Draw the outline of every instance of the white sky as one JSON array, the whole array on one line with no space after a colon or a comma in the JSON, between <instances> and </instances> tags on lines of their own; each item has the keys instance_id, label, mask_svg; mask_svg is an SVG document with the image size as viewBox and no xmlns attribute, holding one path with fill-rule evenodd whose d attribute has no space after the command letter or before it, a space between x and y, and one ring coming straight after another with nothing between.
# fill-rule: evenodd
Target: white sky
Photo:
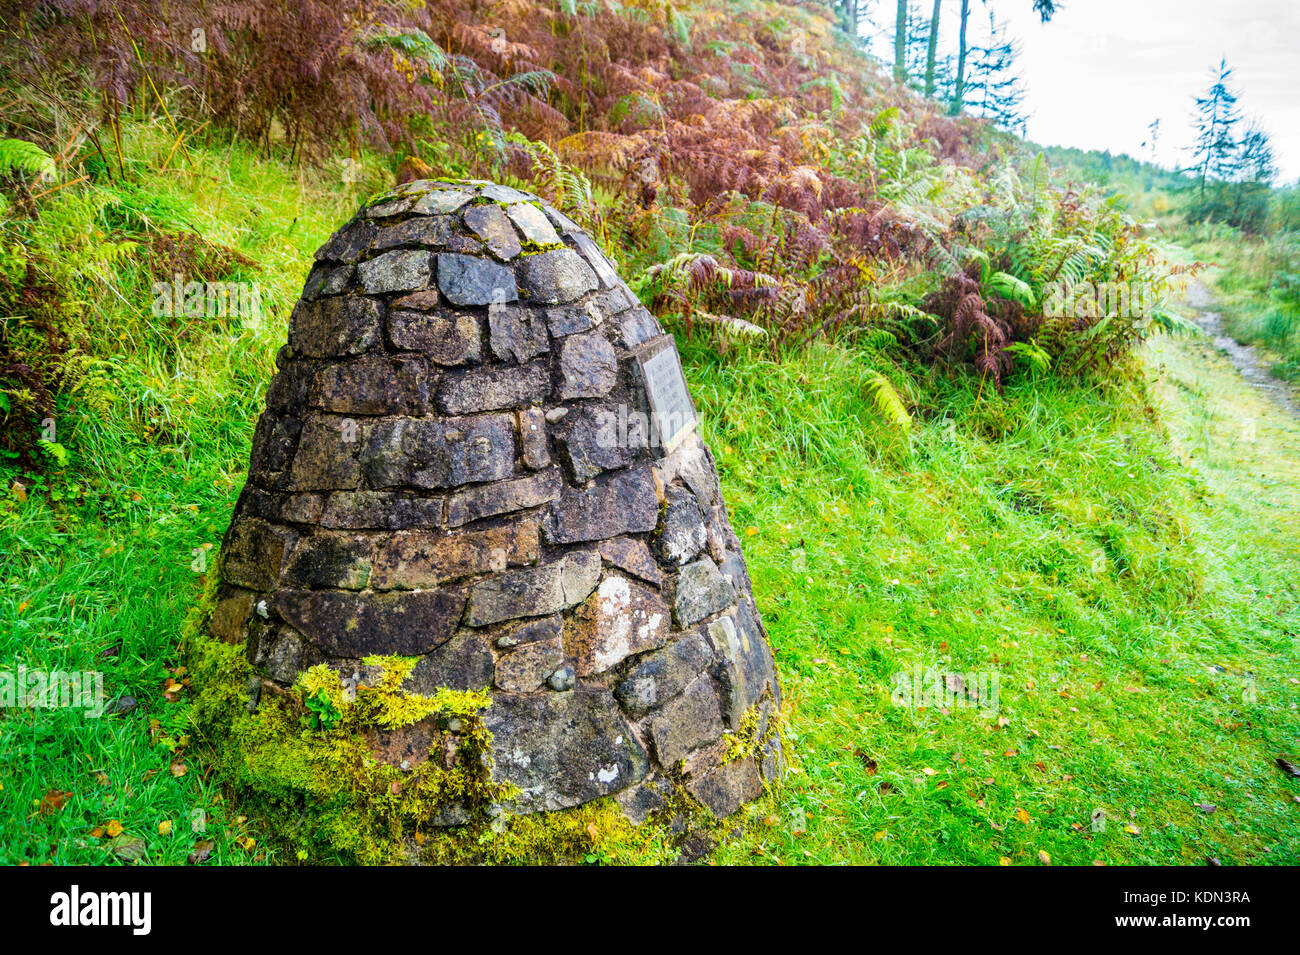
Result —
<instances>
[{"instance_id":1,"label":"white sky","mask_svg":"<svg viewBox=\"0 0 1300 955\"><path fill-rule=\"evenodd\" d=\"M1194 97L1210 86L1210 68L1226 55L1242 115L1258 119L1271 137L1282 183L1300 179L1300 1L1284 0L1067 0L1049 24L1041 24L1029 0L972 0L968 41L977 43L988 34L988 4L1022 46L1018 67L1027 93L1023 107L1029 116L1027 137L1042 144L1105 150L1151 160L1147 127L1156 117L1161 120L1155 160L1168 167L1188 165L1186 149L1193 139ZM891 60L895 0L874 0L869 14L873 25L863 28L876 55ZM942 0L939 56L955 50L961 0ZM932 0L909 0L915 10L929 17Z\"/></svg>"}]
</instances>

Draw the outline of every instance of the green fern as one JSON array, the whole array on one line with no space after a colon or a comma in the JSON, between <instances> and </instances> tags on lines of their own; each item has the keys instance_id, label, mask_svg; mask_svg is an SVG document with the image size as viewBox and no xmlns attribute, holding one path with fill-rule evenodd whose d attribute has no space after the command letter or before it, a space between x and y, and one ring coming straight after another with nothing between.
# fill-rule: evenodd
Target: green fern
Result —
<instances>
[{"instance_id":1,"label":"green fern","mask_svg":"<svg viewBox=\"0 0 1300 955\"><path fill-rule=\"evenodd\" d=\"M40 147L28 141L17 139L0 139L0 178L19 172L36 177L53 176L56 168L54 159Z\"/></svg>"},{"instance_id":2,"label":"green fern","mask_svg":"<svg viewBox=\"0 0 1300 955\"><path fill-rule=\"evenodd\" d=\"M912 417L908 411L904 401L888 378L876 370L869 370L866 374L865 390L875 410L889 422L905 433L909 433L913 423Z\"/></svg>"},{"instance_id":3,"label":"green fern","mask_svg":"<svg viewBox=\"0 0 1300 955\"><path fill-rule=\"evenodd\" d=\"M1028 342L1016 342L1006 346L1005 351L1014 355L1020 360L1024 361L1033 371L1039 374L1045 374L1051 367L1051 355L1034 341Z\"/></svg>"},{"instance_id":4,"label":"green fern","mask_svg":"<svg viewBox=\"0 0 1300 955\"><path fill-rule=\"evenodd\" d=\"M1029 309L1033 309L1037 301L1033 290L1028 283L1013 275L1000 271L991 273L987 283L989 288L998 295L1006 299L1017 302Z\"/></svg>"}]
</instances>

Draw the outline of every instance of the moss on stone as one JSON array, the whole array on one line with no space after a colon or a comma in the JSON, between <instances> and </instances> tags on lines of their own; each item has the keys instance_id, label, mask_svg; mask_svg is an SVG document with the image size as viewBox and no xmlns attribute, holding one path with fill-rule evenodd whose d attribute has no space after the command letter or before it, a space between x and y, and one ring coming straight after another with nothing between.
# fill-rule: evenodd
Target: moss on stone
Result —
<instances>
[{"instance_id":1,"label":"moss on stone","mask_svg":"<svg viewBox=\"0 0 1300 955\"><path fill-rule=\"evenodd\" d=\"M490 737L480 715L490 701L486 693L443 689L428 697L400 688L416 661L410 657L366 657L367 678L351 689L328 664L308 668L287 691L264 680L246 658L244 646L216 641L206 633L218 590L212 574L202 596L187 618L182 645L197 690L192 710L197 748L232 790L244 813L260 821L281 859L318 863L590 863L657 864L675 860L674 840L660 818L634 826L611 797L562 811L513 816L503 807L517 793L512 786L491 780ZM374 733L410 727L425 720L444 731L453 726L458 751L450 767L432 747L429 759L407 770L380 760L370 742ZM327 726L313 717L313 699L338 714ZM463 824L441 828L432 821L451 814ZM253 693L261 696L255 707L249 708Z\"/></svg>"},{"instance_id":2,"label":"moss on stone","mask_svg":"<svg viewBox=\"0 0 1300 955\"><path fill-rule=\"evenodd\" d=\"M770 693L765 693L763 697L750 707L741 718L736 730L723 735L727 742L723 763L745 758L753 758L761 762L764 750L768 743L780 736L785 725L785 711L775 705ZM768 708L767 714L763 712L765 704Z\"/></svg>"}]
</instances>

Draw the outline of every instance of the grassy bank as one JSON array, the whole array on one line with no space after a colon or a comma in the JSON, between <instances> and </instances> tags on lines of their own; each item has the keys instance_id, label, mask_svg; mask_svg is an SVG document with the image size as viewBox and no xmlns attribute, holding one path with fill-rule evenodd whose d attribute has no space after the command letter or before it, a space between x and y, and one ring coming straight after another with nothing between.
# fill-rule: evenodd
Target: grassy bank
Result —
<instances>
[{"instance_id":1,"label":"grassy bank","mask_svg":"<svg viewBox=\"0 0 1300 955\"><path fill-rule=\"evenodd\" d=\"M1271 371L1278 378L1300 387L1300 275L1296 274L1296 263L1300 258L1300 240L1295 232L1282 231L1263 237L1244 235L1224 225L1199 224L1178 231L1178 239L1197 259L1213 264L1203 275L1215 292L1217 307L1223 316L1225 331L1240 342L1258 345L1263 349Z\"/></svg>"},{"instance_id":2,"label":"grassy bank","mask_svg":"<svg viewBox=\"0 0 1300 955\"><path fill-rule=\"evenodd\" d=\"M705 336L678 329L688 375L748 559L789 701L792 774L783 789L748 812L748 829L716 854L729 862L1106 863L1296 862L1300 857L1300 785L1273 765L1298 737L1295 633L1299 632L1296 435L1262 424L1248 448L1231 437L1247 395L1229 373L1182 342L1160 342L1153 355L1166 369L1152 386L1136 363L1109 378L1018 375L1002 395L968 371L920 367L867 346L815 343L780 358L734 343L724 360ZM77 320L78 347L65 352L72 378L55 422L66 463L48 462L41 482L16 487L10 470L0 511L0 659L35 669L102 670L112 711L96 719L74 710L7 710L0 722L0 862L106 863L138 852L150 863L182 863L194 852L225 863L266 862L267 835L222 796L221 781L189 755L189 692L175 645L243 481L255 418L311 254L366 191L224 146L195 144L190 165L160 173L171 142L146 126L128 141L135 184L66 191L34 218L6 221L76 298L62 303ZM147 244L183 228L259 266L248 274L264 289L262 319L157 319L149 313L149 281L159 262L104 249L105 237ZM998 678L996 705L909 708L890 701L896 676L918 670ZM879 413L872 373L884 372L908 399L915 423L906 431Z\"/></svg>"}]
</instances>

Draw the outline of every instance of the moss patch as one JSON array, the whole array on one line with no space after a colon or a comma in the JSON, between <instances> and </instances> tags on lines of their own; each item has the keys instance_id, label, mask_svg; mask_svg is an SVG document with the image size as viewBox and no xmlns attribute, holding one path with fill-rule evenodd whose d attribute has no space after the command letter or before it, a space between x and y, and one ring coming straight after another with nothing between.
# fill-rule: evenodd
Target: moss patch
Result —
<instances>
[{"instance_id":1,"label":"moss patch","mask_svg":"<svg viewBox=\"0 0 1300 955\"><path fill-rule=\"evenodd\" d=\"M416 660L399 657L369 657L357 686L344 685L336 671L325 664L306 669L288 691L262 680L246 658L244 647L210 639L206 632L217 590L212 574L203 595L186 620L183 645L196 693L192 712L196 749L229 787L242 812L259 821L280 860L319 863L537 864L541 863L658 864L676 861L684 838L719 824L685 793L640 825L633 825L612 797L562 811L513 816L504 807L515 794L513 786L492 781L490 741L481 713L490 703L487 693L441 690L429 697L400 689ZM746 746L760 745L756 710L753 738L746 737Z\"/></svg>"}]
</instances>

